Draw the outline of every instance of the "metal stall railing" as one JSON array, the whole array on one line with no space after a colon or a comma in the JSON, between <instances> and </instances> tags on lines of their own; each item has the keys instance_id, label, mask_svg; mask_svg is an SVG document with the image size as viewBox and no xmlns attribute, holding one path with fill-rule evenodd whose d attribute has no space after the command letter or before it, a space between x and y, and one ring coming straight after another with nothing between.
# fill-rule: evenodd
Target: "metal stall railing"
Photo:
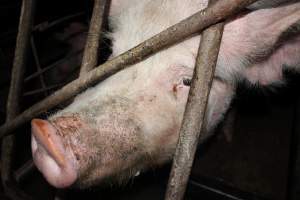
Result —
<instances>
[{"instance_id":1,"label":"metal stall railing","mask_svg":"<svg viewBox=\"0 0 300 200\"><path fill-rule=\"evenodd\" d=\"M201 32L206 28L219 22L236 13L257 0L223 0L212 4L205 9L170 27L126 52L91 70L97 63L97 55L99 38L100 36L103 12L106 2L102 0L95 0L93 14L90 26L88 40L85 47L84 57L82 63L81 72L79 78L69 83L62 88L38 103L29 108L17 116L13 115L5 124L0 127L0 138L13 134L13 131L18 127L29 121L34 117L66 101L90 86L103 80L109 76L127 67L132 64L136 63L162 49L186 38L192 34ZM206 30L202 36L204 39L200 46L194 75L183 122L180 134L178 146L175 154L173 166L166 195L166 199L182 199L183 197L193 161L198 138L203 123L204 113L213 75L222 33L222 22ZM18 35L25 35L20 26ZM41 69L35 76L39 76L43 73ZM20 51L21 47L17 45L16 52ZM32 166L32 162L28 162L25 166ZM30 9L28 9L29 14L33 15ZM30 39L30 34L25 37ZM19 57L15 56L15 62ZM20 22L23 20L21 14ZM23 0L24 3L30 0ZM202 97L197 95L202 93Z\"/></svg>"},{"instance_id":2,"label":"metal stall railing","mask_svg":"<svg viewBox=\"0 0 300 200\"><path fill-rule=\"evenodd\" d=\"M198 50L198 54L196 59L196 63L191 84L188 98L182 123L177 146L174 157L165 198L165 200L170 200L183 199L186 189L198 143L200 134L204 126L204 118L211 86L213 79L223 32L224 23L220 23L210 27L202 32L200 45Z\"/></svg>"},{"instance_id":3,"label":"metal stall railing","mask_svg":"<svg viewBox=\"0 0 300 200\"><path fill-rule=\"evenodd\" d=\"M6 110L6 123L12 120L20 113L20 102L22 95L22 89L25 69L25 65L30 42L30 38L32 25L34 16L35 6L35 0L23 0L22 2L20 18L15 52L13 65L11 75L11 80ZM15 142L16 137L12 134L3 138L2 142L1 151L1 176L3 188L5 193L9 198L14 199L30 199L27 195L18 190L16 185L12 177L12 164L14 156Z\"/></svg>"}]
</instances>

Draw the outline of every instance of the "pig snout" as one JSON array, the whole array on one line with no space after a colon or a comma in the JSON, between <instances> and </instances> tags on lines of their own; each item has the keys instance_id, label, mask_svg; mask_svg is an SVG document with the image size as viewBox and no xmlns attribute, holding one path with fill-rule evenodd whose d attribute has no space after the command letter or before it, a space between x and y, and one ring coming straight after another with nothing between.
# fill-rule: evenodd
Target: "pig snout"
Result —
<instances>
[{"instance_id":1,"label":"pig snout","mask_svg":"<svg viewBox=\"0 0 300 200\"><path fill-rule=\"evenodd\" d=\"M37 167L51 185L58 188L63 188L71 186L83 188L101 182L119 182L124 180L118 179L117 174L129 174L125 177L131 177L133 173L140 171L146 162L141 162L146 156L146 151L141 132L140 125L131 117L129 112L121 108L117 109L118 105L112 103L101 110L101 114L97 115L96 113L100 112L97 108L93 107L94 117L90 118L91 110L87 114L82 110L80 114L72 113L60 113L59 115L53 116L48 120L44 120L36 119L32 120L32 153L34 162ZM136 166L136 169L132 169L132 165Z\"/></svg>"},{"instance_id":2,"label":"pig snout","mask_svg":"<svg viewBox=\"0 0 300 200\"><path fill-rule=\"evenodd\" d=\"M72 156L63 145L61 137L58 135L57 130L52 124L45 120L37 119L33 119L31 123L32 127L32 153L34 161L37 167L43 174L50 184L58 188L62 188L67 187L73 184L77 178L77 174L76 170L75 163Z\"/></svg>"}]
</instances>

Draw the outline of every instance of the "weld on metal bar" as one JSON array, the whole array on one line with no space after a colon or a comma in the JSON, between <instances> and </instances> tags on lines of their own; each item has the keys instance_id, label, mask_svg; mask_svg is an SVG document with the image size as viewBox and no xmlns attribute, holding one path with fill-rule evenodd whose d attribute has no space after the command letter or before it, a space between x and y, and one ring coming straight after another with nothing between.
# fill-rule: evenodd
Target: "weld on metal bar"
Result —
<instances>
[{"instance_id":1,"label":"weld on metal bar","mask_svg":"<svg viewBox=\"0 0 300 200\"><path fill-rule=\"evenodd\" d=\"M101 30L103 25L104 12L107 4L107 0L94 0L94 5L93 12L91 20L87 39L83 56L80 72L80 76L82 76L88 72L95 67L96 67L98 59L98 55L99 43L101 34Z\"/></svg>"},{"instance_id":2,"label":"weld on metal bar","mask_svg":"<svg viewBox=\"0 0 300 200\"><path fill-rule=\"evenodd\" d=\"M16 118L6 123L0 127L0 138L7 134L11 133L14 129L49 109L73 97L90 86L127 67L128 65L136 63L156 52L170 45L180 41L194 33L199 32L211 25L212 25L236 13L248 5L256 1L257 0L222 0L203 10L198 12L175 25L170 27L126 52L99 66L85 75L80 77L68 84L45 99L26 110Z\"/></svg>"},{"instance_id":3,"label":"weld on metal bar","mask_svg":"<svg viewBox=\"0 0 300 200\"><path fill-rule=\"evenodd\" d=\"M7 101L6 114L6 123L10 123L20 112L20 99L22 91L23 80L25 68L26 59L29 47L29 40L30 38L35 4L34 0L23 0L21 10L18 32L14 60L11 75L11 81L9 93ZM24 195L19 195L20 193L16 192L14 184L12 180L12 173L11 168L15 143L15 137L12 135L4 138L2 142L2 152L1 173L2 183L4 187L6 195L13 199L23 199Z\"/></svg>"},{"instance_id":4,"label":"weld on metal bar","mask_svg":"<svg viewBox=\"0 0 300 200\"><path fill-rule=\"evenodd\" d=\"M206 108L211 87L221 41L224 23L219 23L209 28L202 33L201 40L193 76L188 99L184 115L184 119L181 127L179 139L174 157L173 163L166 193L165 200L179 200L183 199L191 170L201 131L203 129L204 119Z\"/></svg>"}]
</instances>

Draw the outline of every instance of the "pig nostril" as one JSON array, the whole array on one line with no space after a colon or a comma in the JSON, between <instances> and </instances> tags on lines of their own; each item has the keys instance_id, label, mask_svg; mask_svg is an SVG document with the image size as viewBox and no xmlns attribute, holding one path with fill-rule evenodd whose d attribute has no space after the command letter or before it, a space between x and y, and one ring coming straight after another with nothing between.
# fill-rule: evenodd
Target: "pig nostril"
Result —
<instances>
[{"instance_id":1,"label":"pig nostril","mask_svg":"<svg viewBox=\"0 0 300 200\"><path fill-rule=\"evenodd\" d=\"M65 164L64 154L64 150L60 140L56 135L56 128L47 121L38 119L33 119L31 123L32 124L33 144L33 145L37 145L36 150L40 144L49 154L60 166L64 166Z\"/></svg>"}]
</instances>

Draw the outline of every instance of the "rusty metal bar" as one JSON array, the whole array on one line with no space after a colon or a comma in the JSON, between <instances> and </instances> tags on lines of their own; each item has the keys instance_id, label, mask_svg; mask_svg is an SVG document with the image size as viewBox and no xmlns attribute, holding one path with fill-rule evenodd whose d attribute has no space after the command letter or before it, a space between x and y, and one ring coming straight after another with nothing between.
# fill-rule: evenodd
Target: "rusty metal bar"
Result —
<instances>
[{"instance_id":1,"label":"rusty metal bar","mask_svg":"<svg viewBox=\"0 0 300 200\"><path fill-rule=\"evenodd\" d=\"M103 25L104 14L105 8L107 4L107 0L94 0L94 5L93 12L91 20L87 39L83 56L80 72L80 76L84 75L96 66L98 61L98 55L99 43L101 34L101 30Z\"/></svg>"},{"instance_id":2,"label":"rusty metal bar","mask_svg":"<svg viewBox=\"0 0 300 200\"><path fill-rule=\"evenodd\" d=\"M165 197L165 200L179 200L183 199L191 170L200 135L204 126L204 120L206 108L216 66L223 31L224 23L219 23L203 31L196 61L196 64L185 111L183 120L180 131L179 138L173 161L171 172Z\"/></svg>"},{"instance_id":3,"label":"rusty metal bar","mask_svg":"<svg viewBox=\"0 0 300 200\"><path fill-rule=\"evenodd\" d=\"M11 81L9 93L7 101L6 114L6 122L8 123L12 120L19 114L20 110L20 99L21 95L24 76L26 59L28 50L34 13L35 1L33 0L23 0L21 10L18 32L14 60L11 75ZM14 188L13 190L14 185L12 179L12 164L15 142L15 135L11 135L2 139L2 155L1 175L2 183L4 187L5 193L12 199L22 199L17 194Z\"/></svg>"},{"instance_id":4,"label":"rusty metal bar","mask_svg":"<svg viewBox=\"0 0 300 200\"><path fill-rule=\"evenodd\" d=\"M13 120L10 121L0 127L0 137L10 133L17 127L21 125L45 111L73 97L88 87L127 67L128 65L136 63L156 52L170 45L180 41L194 33L199 32L211 25L216 23L236 13L248 5L256 1L257 0L222 0L203 10L198 12L177 24L170 27L126 52L99 66L95 69L73 81L40 102L29 108Z\"/></svg>"}]
</instances>

